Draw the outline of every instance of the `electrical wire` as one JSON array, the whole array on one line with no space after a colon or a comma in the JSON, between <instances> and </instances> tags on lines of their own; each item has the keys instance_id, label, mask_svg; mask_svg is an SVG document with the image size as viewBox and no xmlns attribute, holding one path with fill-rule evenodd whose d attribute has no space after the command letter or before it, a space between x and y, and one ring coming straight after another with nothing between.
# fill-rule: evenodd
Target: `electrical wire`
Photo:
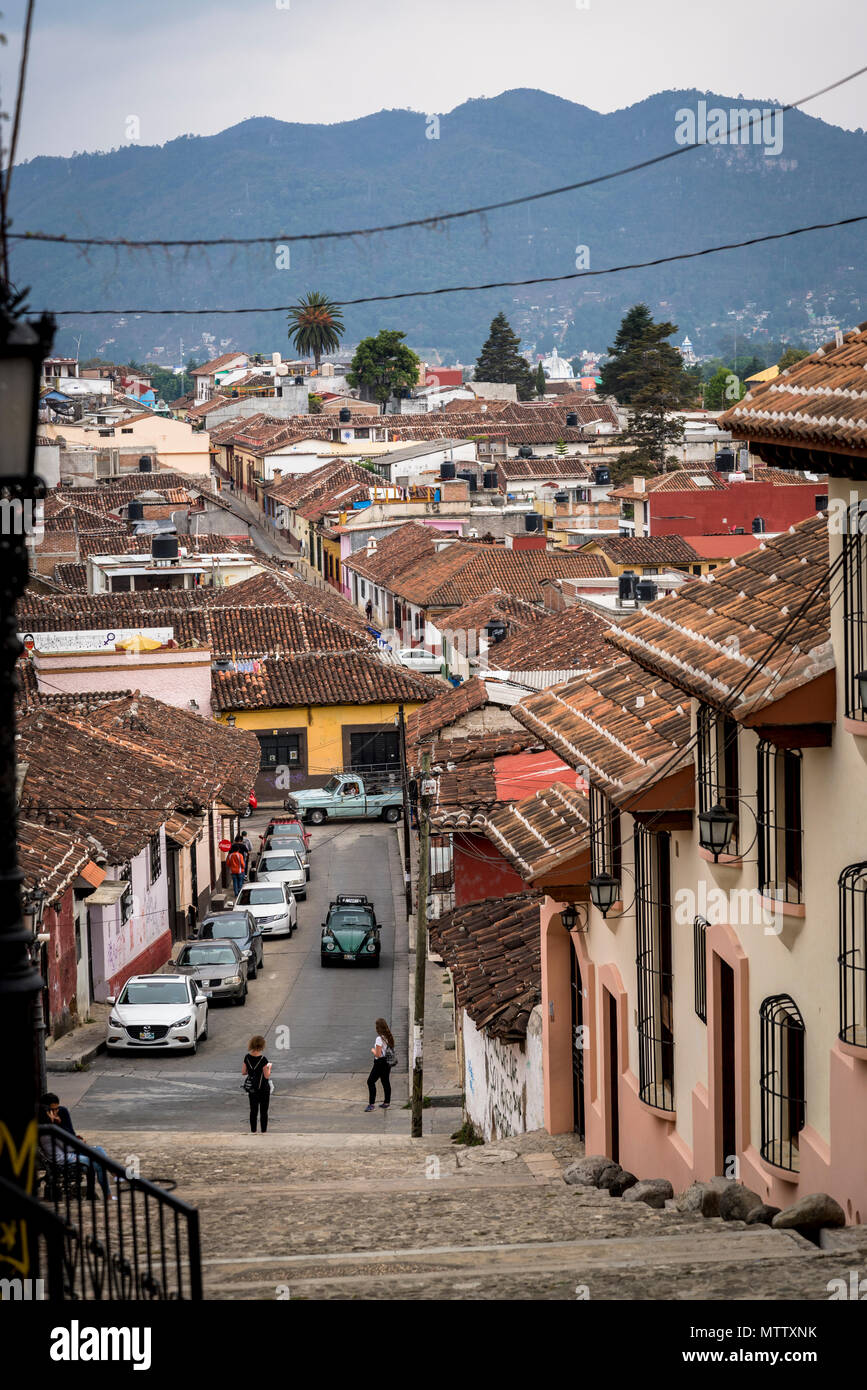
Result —
<instances>
[{"instance_id":1,"label":"electrical wire","mask_svg":"<svg viewBox=\"0 0 867 1390\"><path fill-rule=\"evenodd\" d=\"M396 292L391 294L373 295L341 300L341 308L413 298L477 292L501 288L521 287L607 276L713 255L723 252L786 239L817 231L827 230L867 221L867 213L854 215L828 222L821 222L692 251L673 254L645 261L594 270L575 271L559 275L532 277L527 279L499 281ZM285 305L272 306L195 309L169 309L135 308L44 310L58 317L68 316L81 317L108 316L202 316L286 313L291 306Z\"/></svg>"},{"instance_id":2,"label":"electrical wire","mask_svg":"<svg viewBox=\"0 0 867 1390\"><path fill-rule=\"evenodd\" d=\"M16 239L92 247L103 246L136 249L218 246L242 246L347 239L421 227L435 229L448 222L530 203L591 187L640 171L686 154L695 149L708 147L710 142L706 139L684 145L623 168L555 188L446 213L366 228L312 233L282 234L267 237L194 239L143 239L70 237L60 234L26 232L11 234ZM773 109L781 114L794 110L848 83L867 72L867 65L796 101ZM764 117L761 112L744 124L740 120L733 134L741 137L763 123ZM740 144L750 143L741 139Z\"/></svg>"}]
</instances>

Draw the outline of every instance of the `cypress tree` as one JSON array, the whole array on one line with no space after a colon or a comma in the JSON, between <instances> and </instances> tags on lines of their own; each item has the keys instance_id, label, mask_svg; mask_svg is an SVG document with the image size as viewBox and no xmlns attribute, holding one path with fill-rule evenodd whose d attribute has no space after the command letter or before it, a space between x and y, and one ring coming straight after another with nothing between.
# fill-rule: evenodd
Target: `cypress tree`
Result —
<instances>
[{"instance_id":1,"label":"cypress tree","mask_svg":"<svg viewBox=\"0 0 867 1390\"><path fill-rule=\"evenodd\" d=\"M527 361L519 352L520 339L513 331L504 314L500 312L491 323L489 334L475 365L474 380L481 381L516 384L519 400L530 400L535 392L535 379Z\"/></svg>"}]
</instances>

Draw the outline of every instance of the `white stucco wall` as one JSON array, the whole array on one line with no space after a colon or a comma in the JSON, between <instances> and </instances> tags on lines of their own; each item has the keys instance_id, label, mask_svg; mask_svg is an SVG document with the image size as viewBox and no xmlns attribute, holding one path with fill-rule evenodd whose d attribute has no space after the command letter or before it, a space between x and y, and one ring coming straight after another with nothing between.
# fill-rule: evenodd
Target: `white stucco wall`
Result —
<instances>
[{"instance_id":1,"label":"white stucco wall","mask_svg":"<svg viewBox=\"0 0 867 1390\"><path fill-rule=\"evenodd\" d=\"M526 1045L506 1044L478 1029L466 1011L462 1012L465 1100L467 1114L487 1140L506 1137L543 1127L543 1088L541 1027L541 1010L537 1007L531 1015Z\"/></svg>"}]
</instances>

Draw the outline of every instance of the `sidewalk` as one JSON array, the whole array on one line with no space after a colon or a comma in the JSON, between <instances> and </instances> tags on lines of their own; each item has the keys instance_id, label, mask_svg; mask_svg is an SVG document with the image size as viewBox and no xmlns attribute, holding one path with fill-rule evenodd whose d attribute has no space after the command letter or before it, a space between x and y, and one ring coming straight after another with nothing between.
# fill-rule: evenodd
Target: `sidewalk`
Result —
<instances>
[{"instance_id":1,"label":"sidewalk","mask_svg":"<svg viewBox=\"0 0 867 1390\"><path fill-rule=\"evenodd\" d=\"M109 1009L107 1005L94 1002L89 1007L91 1022L86 1023L57 1039L46 1038L46 1072L70 1072L80 1070L105 1050L106 1027Z\"/></svg>"}]
</instances>

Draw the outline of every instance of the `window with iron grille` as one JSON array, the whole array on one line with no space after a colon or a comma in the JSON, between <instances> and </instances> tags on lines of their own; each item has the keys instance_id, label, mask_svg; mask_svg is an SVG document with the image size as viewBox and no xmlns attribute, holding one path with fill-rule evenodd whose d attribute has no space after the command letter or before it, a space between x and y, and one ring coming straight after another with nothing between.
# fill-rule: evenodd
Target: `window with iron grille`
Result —
<instances>
[{"instance_id":1,"label":"window with iron grille","mask_svg":"<svg viewBox=\"0 0 867 1390\"><path fill-rule=\"evenodd\" d=\"M454 870L452 836L448 834L432 834L430 841L430 883L432 891L446 891L454 887Z\"/></svg>"},{"instance_id":2,"label":"window with iron grille","mask_svg":"<svg viewBox=\"0 0 867 1390\"><path fill-rule=\"evenodd\" d=\"M842 539L843 583L845 712L847 717L862 721L867 717L861 707L857 674L867 668L867 511L862 512L860 503L849 507L847 514L847 526Z\"/></svg>"},{"instance_id":3,"label":"window with iron grille","mask_svg":"<svg viewBox=\"0 0 867 1390\"><path fill-rule=\"evenodd\" d=\"M152 884L159 878L161 871L161 843L159 831L149 840L149 860L150 882Z\"/></svg>"},{"instance_id":4,"label":"window with iron grille","mask_svg":"<svg viewBox=\"0 0 867 1390\"><path fill-rule=\"evenodd\" d=\"M707 961L706 932L709 924L706 919L700 916L696 916L693 923L694 937L694 975L695 1011L697 1015L703 1022L707 1023Z\"/></svg>"},{"instance_id":5,"label":"window with iron grille","mask_svg":"<svg viewBox=\"0 0 867 1390\"><path fill-rule=\"evenodd\" d=\"M803 890L802 760L801 750L785 750L763 740L758 745L758 795L757 800L759 893L789 903L801 903Z\"/></svg>"},{"instance_id":6,"label":"window with iron grille","mask_svg":"<svg viewBox=\"0 0 867 1390\"><path fill-rule=\"evenodd\" d=\"M805 1079L805 1027L798 1008L790 996L782 994L766 998L760 1006L760 1030L761 1155L766 1161L786 1170L799 1171L799 1135L806 1122Z\"/></svg>"},{"instance_id":7,"label":"window with iron grille","mask_svg":"<svg viewBox=\"0 0 867 1390\"><path fill-rule=\"evenodd\" d=\"M120 908L121 922L124 924L130 919L133 913L133 903L132 880L131 864L128 860L124 865L120 876L122 880L126 880L127 886L120 900Z\"/></svg>"},{"instance_id":8,"label":"window with iron grille","mask_svg":"<svg viewBox=\"0 0 867 1390\"><path fill-rule=\"evenodd\" d=\"M591 783L589 795L591 842L591 871L593 875L607 874L619 881L621 877L621 826L619 810L613 806L608 796L595 785Z\"/></svg>"},{"instance_id":9,"label":"window with iron grille","mask_svg":"<svg viewBox=\"0 0 867 1390\"><path fill-rule=\"evenodd\" d=\"M639 1093L644 1102L662 1110L674 1110L674 1064L673 995L670 871L670 835L666 832L653 832L636 824L634 835L636 898L636 929L638 992Z\"/></svg>"},{"instance_id":10,"label":"window with iron grille","mask_svg":"<svg viewBox=\"0 0 867 1390\"><path fill-rule=\"evenodd\" d=\"M697 732L696 753L699 812L706 812L720 802L736 819L735 830L726 852L734 855L738 853L738 828L740 791L738 729L737 722L730 717L703 704L699 704L697 714Z\"/></svg>"},{"instance_id":11,"label":"window with iron grille","mask_svg":"<svg viewBox=\"0 0 867 1390\"><path fill-rule=\"evenodd\" d=\"M867 861L845 867L839 878L839 1038L850 1045L867 1048Z\"/></svg>"}]
</instances>

